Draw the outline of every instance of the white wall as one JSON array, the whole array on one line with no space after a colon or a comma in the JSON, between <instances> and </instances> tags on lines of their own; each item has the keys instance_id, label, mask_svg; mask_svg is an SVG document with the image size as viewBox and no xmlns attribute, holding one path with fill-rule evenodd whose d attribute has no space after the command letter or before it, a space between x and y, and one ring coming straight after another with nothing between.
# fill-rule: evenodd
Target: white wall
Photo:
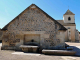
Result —
<instances>
[{"instance_id":1,"label":"white wall","mask_svg":"<svg viewBox=\"0 0 80 60\"><path fill-rule=\"evenodd\" d=\"M80 31L76 30L76 34L75 39L78 43L79 41L79 32Z\"/></svg>"},{"instance_id":2,"label":"white wall","mask_svg":"<svg viewBox=\"0 0 80 60\"><path fill-rule=\"evenodd\" d=\"M65 26L66 29L68 29L67 31L65 32L65 41L68 41L69 38L71 39L72 42L75 42L75 34L76 32L75 31L76 31L76 26ZM69 33L68 32L70 31L70 35L72 36L68 37L69 36ZM70 29L67 28L70 27ZM70 38L71 37L71 38Z\"/></svg>"},{"instance_id":3,"label":"white wall","mask_svg":"<svg viewBox=\"0 0 80 60\"><path fill-rule=\"evenodd\" d=\"M65 23L75 23L75 16L73 15L63 15L64 24ZM68 17L72 18L71 19L69 22Z\"/></svg>"}]
</instances>

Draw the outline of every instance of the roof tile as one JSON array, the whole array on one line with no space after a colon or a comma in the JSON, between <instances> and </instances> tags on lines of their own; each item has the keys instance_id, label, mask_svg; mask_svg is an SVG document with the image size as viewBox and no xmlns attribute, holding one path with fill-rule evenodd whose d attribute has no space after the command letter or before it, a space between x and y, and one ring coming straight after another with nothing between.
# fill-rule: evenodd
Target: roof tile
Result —
<instances>
[{"instance_id":1,"label":"roof tile","mask_svg":"<svg viewBox=\"0 0 80 60\"><path fill-rule=\"evenodd\" d=\"M73 13L68 9L64 15L76 15Z\"/></svg>"}]
</instances>

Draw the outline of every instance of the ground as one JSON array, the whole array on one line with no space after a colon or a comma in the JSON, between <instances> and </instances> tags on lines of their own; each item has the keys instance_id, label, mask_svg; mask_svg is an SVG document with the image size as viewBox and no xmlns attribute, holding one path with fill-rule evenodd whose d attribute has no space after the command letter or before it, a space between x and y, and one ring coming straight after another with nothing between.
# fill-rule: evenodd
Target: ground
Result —
<instances>
[{"instance_id":1,"label":"ground","mask_svg":"<svg viewBox=\"0 0 80 60\"><path fill-rule=\"evenodd\" d=\"M40 54L32 53L25 53L17 51L6 50L2 50L0 49L0 60L80 60L80 57L78 56L63 56L49 55ZM71 43L65 42L68 44L72 46L73 48L74 46L74 50L78 50L80 49L80 43ZM2 43L0 43L0 48L2 46ZM77 46L77 49L76 48ZM77 54L78 54L78 53L77 52Z\"/></svg>"}]
</instances>

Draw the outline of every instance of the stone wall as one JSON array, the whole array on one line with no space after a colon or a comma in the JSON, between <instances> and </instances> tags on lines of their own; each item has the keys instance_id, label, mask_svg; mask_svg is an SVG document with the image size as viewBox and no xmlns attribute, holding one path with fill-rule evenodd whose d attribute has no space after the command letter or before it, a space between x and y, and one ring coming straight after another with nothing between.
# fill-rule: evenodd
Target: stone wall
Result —
<instances>
[{"instance_id":1,"label":"stone wall","mask_svg":"<svg viewBox=\"0 0 80 60\"><path fill-rule=\"evenodd\" d=\"M0 42L2 40L2 36L3 32L1 30L0 32Z\"/></svg>"},{"instance_id":2,"label":"stone wall","mask_svg":"<svg viewBox=\"0 0 80 60\"><path fill-rule=\"evenodd\" d=\"M25 32L30 32L35 31L33 33L37 31L39 32L43 32L44 30L44 33L43 33L45 37L40 40L44 39L43 40L44 43L42 44L45 45L45 48L51 48L55 46L62 44L60 43L64 43L65 42L60 42L61 40L55 36L58 34L58 30L60 29L60 26L57 24L44 14L43 13L43 12L36 8L35 9L31 8L27 10L26 10L18 17L12 22L10 23L7 29L8 29L5 33L4 31L3 39L3 43L2 41L4 47L6 45L7 46L12 46L10 47L14 46L12 47L17 46L18 46L22 44L23 44L24 36L24 34L28 34ZM48 39L47 37L48 35Z\"/></svg>"}]
</instances>

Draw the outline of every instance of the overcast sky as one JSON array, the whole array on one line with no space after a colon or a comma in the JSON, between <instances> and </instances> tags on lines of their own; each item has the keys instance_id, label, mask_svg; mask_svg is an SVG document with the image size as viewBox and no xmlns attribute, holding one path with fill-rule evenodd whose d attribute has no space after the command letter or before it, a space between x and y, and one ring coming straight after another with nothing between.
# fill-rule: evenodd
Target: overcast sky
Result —
<instances>
[{"instance_id":1,"label":"overcast sky","mask_svg":"<svg viewBox=\"0 0 80 60\"><path fill-rule=\"evenodd\" d=\"M76 28L77 29L80 31L80 0L0 0L0 28L2 28L7 24L18 15L25 9L33 3L34 4L35 4L48 14L52 17L57 20L62 20L63 19L63 15L68 9L69 7L69 11L70 10L75 14L75 18Z\"/></svg>"}]
</instances>

